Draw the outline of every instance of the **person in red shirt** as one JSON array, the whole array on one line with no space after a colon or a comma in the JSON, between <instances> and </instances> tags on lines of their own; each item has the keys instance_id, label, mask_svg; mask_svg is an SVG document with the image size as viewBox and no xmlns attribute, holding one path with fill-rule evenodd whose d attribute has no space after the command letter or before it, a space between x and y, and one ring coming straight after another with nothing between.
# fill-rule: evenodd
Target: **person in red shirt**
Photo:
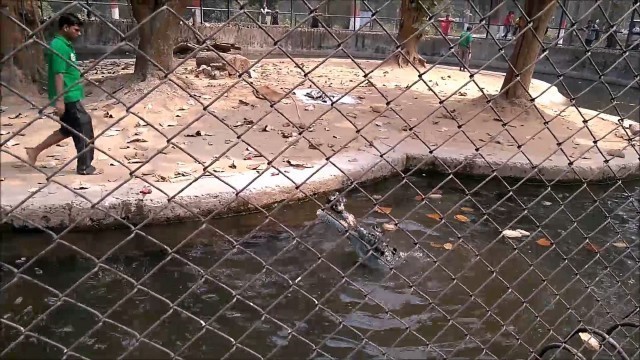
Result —
<instances>
[{"instance_id":1,"label":"person in red shirt","mask_svg":"<svg viewBox=\"0 0 640 360\"><path fill-rule=\"evenodd\" d=\"M507 16L506 16L503 24L504 28L504 33L502 37L505 41L511 32L512 28L515 23L515 14L513 11L509 11Z\"/></svg>"},{"instance_id":2,"label":"person in red shirt","mask_svg":"<svg viewBox=\"0 0 640 360\"><path fill-rule=\"evenodd\" d=\"M448 37L451 28L451 24L455 21L454 20L450 18L450 14L446 14L445 18L441 18L439 19L442 33L444 37Z\"/></svg>"}]
</instances>

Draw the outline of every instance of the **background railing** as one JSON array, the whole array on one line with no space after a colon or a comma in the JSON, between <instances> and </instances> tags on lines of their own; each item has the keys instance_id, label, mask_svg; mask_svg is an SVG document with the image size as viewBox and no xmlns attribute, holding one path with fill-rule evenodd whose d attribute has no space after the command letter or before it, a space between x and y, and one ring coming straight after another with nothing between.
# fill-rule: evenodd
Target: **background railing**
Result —
<instances>
[{"instance_id":1,"label":"background railing","mask_svg":"<svg viewBox=\"0 0 640 360\"><path fill-rule=\"evenodd\" d=\"M561 0L543 41L550 43L563 38L558 44L562 46L576 46L579 42L574 34L564 37L572 25L570 19L580 19L578 25L585 26L588 19L597 21L603 34L607 29L608 19L614 19L617 24L615 35L624 43L629 42L630 26L636 21L640 22L640 15L637 11L629 12L633 5L632 0L608 0L591 12L592 5L589 1L575 0ZM382 27L394 32L398 30L399 18L400 0L368 1L369 7L362 5L362 0L334 0L329 2L318 10L325 25L334 28L351 29L367 22L370 17L371 9L383 8L377 15L377 22L371 22L362 31L382 31ZM484 33L485 37L489 37L488 32L492 32L496 36L502 36L504 32L503 22L507 12L511 10L519 16L519 9L524 9L524 0L520 0L516 2L508 1L506 6L497 7L503 0L477 0L469 2L465 0L446 1L440 8L439 17L450 14L454 21L450 36L458 36L469 25L477 25L482 19L490 25ZM271 25L271 10L279 10L278 25L294 27L309 15L303 0L280 0L265 13L261 12L260 2L249 2L245 10L263 25ZM194 2L200 6L190 6L184 17L192 20L196 18L205 23L221 23L226 21L239 11L235 1L219 0L201 0ZM86 4L106 18L132 19L129 2L121 0L88 0ZM40 6L45 17L50 13L72 2L72 0L42 0ZM474 6L482 13L491 13L485 20L473 8ZM241 16L233 21L250 21ZM311 27L311 21L306 21L305 27ZM501 9L497 12L489 12L496 7ZM606 47L608 42L603 42L599 47Z\"/></svg>"}]
</instances>

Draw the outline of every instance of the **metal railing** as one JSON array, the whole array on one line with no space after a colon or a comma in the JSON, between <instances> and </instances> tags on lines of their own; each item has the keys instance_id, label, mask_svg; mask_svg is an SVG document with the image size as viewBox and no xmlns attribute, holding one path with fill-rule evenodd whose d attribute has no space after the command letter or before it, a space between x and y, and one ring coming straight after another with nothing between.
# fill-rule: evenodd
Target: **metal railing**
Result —
<instances>
[{"instance_id":1,"label":"metal railing","mask_svg":"<svg viewBox=\"0 0 640 360\"><path fill-rule=\"evenodd\" d=\"M637 173L638 131L616 100L640 86L638 74L617 90L606 81L609 69L631 56L620 43L617 64L595 67L599 80L576 94L561 70L553 83L525 85L519 77L505 89L495 85L496 74L464 64L458 38L449 42L448 53L460 61L460 69L431 64L397 70L354 59L338 38L332 56L315 60L294 58L279 43L291 33L273 39L273 50L253 61L220 53L205 42L166 69L130 40L145 23L124 34L111 25L122 43L136 50L137 61L148 61L158 70L141 83L129 76L135 67L129 60L114 61L108 52L79 69L94 95L85 102L99 131L89 137L69 120L51 113L48 100L21 81L3 77L2 158L2 223L30 227L37 233L3 232L1 357L212 358L557 358L595 356L639 357L638 307L640 258L638 183L622 181ZM84 0L69 3L46 22L32 27L8 8L1 9L2 20L17 28L24 41L2 56L1 67L20 66L18 55L33 46L63 57L39 36L61 13L87 8ZM24 155L19 144L59 126L84 146L71 158L48 152L36 165ZM82 177L68 171L83 153L95 152L108 165L104 175ZM575 105L593 87L609 97L616 117ZM251 10L236 10L221 26L227 26L243 16L272 37ZM511 86L526 86L528 98L508 104L502 97ZM153 13L177 18L192 31L198 31L166 5ZM81 226L115 225L121 229L76 233ZM385 63L408 58L400 43ZM176 218L193 221L155 229L152 225ZM531 30L533 19L527 19L527 26L506 42L514 42ZM535 35L543 50L535 62L549 61L546 45ZM485 22L473 27L498 42ZM194 63L204 51L216 59L203 65ZM570 101L559 104L556 88L567 90ZM394 179L381 185L367 183L383 174ZM395 40L395 36L374 16L370 20ZM594 61L582 38L583 61ZM148 170L171 164L171 174ZM268 59L269 53L283 52L285 60ZM259 214L220 219L250 210ZM439 32L436 18L424 23ZM507 53L496 54L514 68ZM365 22L352 36L369 27ZM486 174L481 180L467 174ZM342 51L348 58L333 59ZM324 191L338 192L326 199ZM109 22L97 12L98 21Z\"/></svg>"}]
</instances>

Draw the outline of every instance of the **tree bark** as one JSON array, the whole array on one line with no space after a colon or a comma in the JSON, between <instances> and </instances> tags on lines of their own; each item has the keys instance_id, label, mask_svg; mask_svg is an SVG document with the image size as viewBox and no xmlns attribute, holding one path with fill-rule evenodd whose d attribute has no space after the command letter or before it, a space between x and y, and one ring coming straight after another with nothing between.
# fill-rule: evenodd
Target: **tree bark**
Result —
<instances>
[{"instance_id":1,"label":"tree bark","mask_svg":"<svg viewBox=\"0 0 640 360\"><path fill-rule=\"evenodd\" d=\"M544 39L544 34L557 5L556 0L527 0L525 4L525 13L527 17L533 21L531 28L521 31L509 61L511 65L505 77L501 90L503 96L510 100L519 99L530 99L529 89L532 77L535 67L535 63L539 56L541 45L538 39ZM528 26L525 24L518 24L521 28Z\"/></svg>"},{"instance_id":2,"label":"tree bark","mask_svg":"<svg viewBox=\"0 0 640 360\"><path fill-rule=\"evenodd\" d=\"M33 30L39 26L41 15L36 2L32 0L17 1L13 0L0 0L0 58L5 57L26 42L29 32L13 20L16 20L28 29ZM24 47L18 51L2 65L0 69L2 80L15 87L31 84L44 78L44 53L41 45L34 43ZM43 35L38 33L37 38L44 42Z\"/></svg>"},{"instance_id":3,"label":"tree bark","mask_svg":"<svg viewBox=\"0 0 640 360\"><path fill-rule=\"evenodd\" d=\"M400 11L400 17L401 17L397 40L400 45L401 52L394 55L391 60L396 62L399 67L406 67L412 64L418 67L426 67L426 61L418 54L417 47L423 35L422 29L419 28L421 22L427 15L424 8L431 9L435 4L435 0L402 0Z\"/></svg>"},{"instance_id":4,"label":"tree bark","mask_svg":"<svg viewBox=\"0 0 640 360\"><path fill-rule=\"evenodd\" d=\"M138 29L139 39L138 50L143 53L137 53L134 72L142 81L146 80L150 73L158 71L165 73L171 69L173 62L173 50L179 31L179 26L182 19L167 10L161 10L162 6L167 6L174 10L177 14L182 15L188 6L189 0L131 0L132 10L133 15L138 24L144 23Z\"/></svg>"}]
</instances>

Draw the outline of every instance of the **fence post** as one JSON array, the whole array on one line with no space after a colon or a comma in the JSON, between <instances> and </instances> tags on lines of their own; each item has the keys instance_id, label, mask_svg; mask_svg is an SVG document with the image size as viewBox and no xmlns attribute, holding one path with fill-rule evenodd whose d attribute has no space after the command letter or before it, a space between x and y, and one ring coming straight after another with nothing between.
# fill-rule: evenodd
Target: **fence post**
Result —
<instances>
[{"instance_id":1,"label":"fence post","mask_svg":"<svg viewBox=\"0 0 640 360\"><path fill-rule=\"evenodd\" d=\"M118 19L120 18L119 13L119 7L118 2L117 0L113 0L111 3L111 15L113 19Z\"/></svg>"},{"instance_id":2,"label":"fence post","mask_svg":"<svg viewBox=\"0 0 640 360\"><path fill-rule=\"evenodd\" d=\"M196 25L200 25L202 22L202 4L201 0L193 0L192 2L193 10L192 8L193 18L193 22L194 26Z\"/></svg>"},{"instance_id":3,"label":"fence post","mask_svg":"<svg viewBox=\"0 0 640 360\"><path fill-rule=\"evenodd\" d=\"M293 4L293 0L290 0L290 27L291 27L295 26L294 19L294 13Z\"/></svg>"}]
</instances>

